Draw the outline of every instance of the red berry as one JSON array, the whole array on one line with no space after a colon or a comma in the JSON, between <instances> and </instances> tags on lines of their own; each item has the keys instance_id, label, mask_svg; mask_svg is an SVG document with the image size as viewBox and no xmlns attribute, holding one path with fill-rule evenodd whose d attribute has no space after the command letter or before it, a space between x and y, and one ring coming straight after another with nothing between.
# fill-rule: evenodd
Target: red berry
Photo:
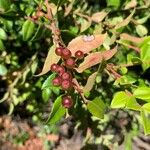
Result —
<instances>
[{"instance_id":1,"label":"red berry","mask_svg":"<svg viewBox=\"0 0 150 150\"><path fill-rule=\"evenodd\" d=\"M69 96L64 96L62 99L62 103L63 107L67 108L71 108L73 105L73 101L71 97Z\"/></svg>"},{"instance_id":2,"label":"red berry","mask_svg":"<svg viewBox=\"0 0 150 150\"><path fill-rule=\"evenodd\" d=\"M62 53L61 57L62 55L62 58L67 59L71 57L71 51L70 50L65 48L66 49L63 49Z\"/></svg>"},{"instance_id":3,"label":"red berry","mask_svg":"<svg viewBox=\"0 0 150 150\"><path fill-rule=\"evenodd\" d=\"M58 49L57 47L55 51L56 55L61 56L62 54L63 48L62 47L58 47Z\"/></svg>"},{"instance_id":4,"label":"red berry","mask_svg":"<svg viewBox=\"0 0 150 150\"><path fill-rule=\"evenodd\" d=\"M75 57L79 59L82 59L84 57L84 53L80 50L79 50L75 52Z\"/></svg>"},{"instance_id":5,"label":"red berry","mask_svg":"<svg viewBox=\"0 0 150 150\"><path fill-rule=\"evenodd\" d=\"M65 63L66 67L69 68L74 68L75 66L75 60L72 58L70 58L66 60Z\"/></svg>"},{"instance_id":6,"label":"red berry","mask_svg":"<svg viewBox=\"0 0 150 150\"><path fill-rule=\"evenodd\" d=\"M57 69L57 71L60 76L65 72L65 68L63 66L59 66Z\"/></svg>"},{"instance_id":7,"label":"red berry","mask_svg":"<svg viewBox=\"0 0 150 150\"><path fill-rule=\"evenodd\" d=\"M67 90L71 88L72 88L72 82L69 80L63 80L61 84L62 89Z\"/></svg>"},{"instance_id":8,"label":"red berry","mask_svg":"<svg viewBox=\"0 0 150 150\"><path fill-rule=\"evenodd\" d=\"M50 69L52 70L50 71L57 72L57 70L59 66L56 64L52 64Z\"/></svg>"},{"instance_id":9,"label":"red berry","mask_svg":"<svg viewBox=\"0 0 150 150\"><path fill-rule=\"evenodd\" d=\"M60 86L62 81L60 77L57 77L54 79L53 80L52 82L54 86Z\"/></svg>"},{"instance_id":10,"label":"red berry","mask_svg":"<svg viewBox=\"0 0 150 150\"><path fill-rule=\"evenodd\" d=\"M67 72L64 72L61 77L63 80L68 80L72 79L72 77L71 73Z\"/></svg>"}]
</instances>

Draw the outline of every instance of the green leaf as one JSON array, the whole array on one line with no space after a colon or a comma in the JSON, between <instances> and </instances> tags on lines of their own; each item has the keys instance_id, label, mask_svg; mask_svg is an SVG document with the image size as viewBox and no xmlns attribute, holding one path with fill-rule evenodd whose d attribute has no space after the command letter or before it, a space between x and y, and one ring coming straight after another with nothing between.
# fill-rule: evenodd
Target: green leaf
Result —
<instances>
[{"instance_id":1,"label":"green leaf","mask_svg":"<svg viewBox=\"0 0 150 150\"><path fill-rule=\"evenodd\" d=\"M41 24L40 24L37 29L36 32L32 38L31 41L37 40L41 38L44 32L45 31L43 27L45 27Z\"/></svg>"},{"instance_id":2,"label":"green leaf","mask_svg":"<svg viewBox=\"0 0 150 150\"><path fill-rule=\"evenodd\" d=\"M65 108L63 107L61 101L62 103L62 96L59 96L55 101L53 105L52 110L49 117L47 121L48 124L53 124L60 120L61 118L65 113Z\"/></svg>"},{"instance_id":3,"label":"green leaf","mask_svg":"<svg viewBox=\"0 0 150 150\"><path fill-rule=\"evenodd\" d=\"M46 88L54 86L52 84L52 80L55 78L56 74L54 73L50 75L44 82L41 89L42 89L42 90Z\"/></svg>"},{"instance_id":4,"label":"green leaf","mask_svg":"<svg viewBox=\"0 0 150 150\"><path fill-rule=\"evenodd\" d=\"M105 118L104 117L104 114L106 107L103 101L98 97L97 97L92 101L91 101L87 104L87 108L92 115L101 119Z\"/></svg>"},{"instance_id":5,"label":"green leaf","mask_svg":"<svg viewBox=\"0 0 150 150\"><path fill-rule=\"evenodd\" d=\"M0 75L3 76L7 74L7 69L4 65L0 64Z\"/></svg>"},{"instance_id":6,"label":"green leaf","mask_svg":"<svg viewBox=\"0 0 150 150\"><path fill-rule=\"evenodd\" d=\"M136 27L136 31L138 35L142 37L143 36L145 36L148 32L147 28L145 26L141 25L137 25Z\"/></svg>"},{"instance_id":7,"label":"green leaf","mask_svg":"<svg viewBox=\"0 0 150 150\"><path fill-rule=\"evenodd\" d=\"M10 4L11 6L10 0L0 0L0 10L5 11L9 10L10 8Z\"/></svg>"},{"instance_id":8,"label":"green leaf","mask_svg":"<svg viewBox=\"0 0 150 150\"><path fill-rule=\"evenodd\" d=\"M111 108L122 108L126 106L127 99L128 100L130 100L130 97L125 93L127 92L121 91L116 93L115 93L114 97L111 103Z\"/></svg>"},{"instance_id":9,"label":"green leaf","mask_svg":"<svg viewBox=\"0 0 150 150\"><path fill-rule=\"evenodd\" d=\"M0 28L0 39L5 40L7 39L7 35L5 31L3 30L5 29Z\"/></svg>"},{"instance_id":10,"label":"green leaf","mask_svg":"<svg viewBox=\"0 0 150 150\"><path fill-rule=\"evenodd\" d=\"M127 99L126 106L124 106L128 109L137 110L135 111L140 111L141 109L141 107L137 102L134 96L129 96L129 99Z\"/></svg>"},{"instance_id":11,"label":"green leaf","mask_svg":"<svg viewBox=\"0 0 150 150\"><path fill-rule=\"evenodd\" d=\"M144 131L145 135L146 135L150 134L150 119L148 118L148 114L146 113L147 112L143 110L142 109L141 114L142 123L144 127Z\"/></svg>"},{"instance_id":12,"label":"green leaf","mask_svg":"<svg viewBox=\"0 0 150 150\"><path fill-rule=\"evenodd\" d=\"M5 47L2 40L0 40L0 51L6 50L5 49Z\"/></svg>"},{"instance_id":13,"label":"green leaf","mask_svg":"<svg viewBox=\"0 0 150 150\"><path fill-rule=\"evenodd\" d=\"M144 71L150 67L150 40L148 37L142 44L140 53L140 57L143 63L142 67Z\"/></svg>"},{"instance_id":14,"label":"green leaf","mask_svg":"<svg viewBox=\"0 0 150 150\"><path fill-rule=\"evenodd\" d=\"M50 98L52 94L52 93L51 89L47 88L43 90L42 93L42 97L45 103L46 102L50 99Z\"/></svg>"},{"instance_id":15,"label":"green leaf","mask_svg":"<svg viewBox=\"0 0 150 150\"><path fill-rule=\"evenodd\" d=\"M120 5L120 0L107 0L107 6L117 7L117 9Z\"/></svg>"},{"instance_id":16,"label":"green leaf","mask_svg":"<svg viewBox=\"0 0 150 150\"><path fill-rule=\"evenodd\" d=\"M150 87L139 87L134 91L133 95L137 98L147 101L150 101Z\"/></svg>"},{"instance_id":17,"label":"green leaf","mask_svg":"<svg viewBox=\"0 0 150 150\"><path fill-rule=\"evenodd\" d=\"M150 114L150 103L147 103L142 106L143 110L145 110L149 112Z\"/></svg>"},{"instance_id":18,"label":"green leaf","mask_svg":"<svg viewBox=\"0 0 150 150\"><path fill-rule=\"evenodd\" d=\"M26 20L23 25L22 28L23 39L24 41L28 41L32 36L34 32L35 25L32 21L28 20Z\"/></svg>"}]
</instances>

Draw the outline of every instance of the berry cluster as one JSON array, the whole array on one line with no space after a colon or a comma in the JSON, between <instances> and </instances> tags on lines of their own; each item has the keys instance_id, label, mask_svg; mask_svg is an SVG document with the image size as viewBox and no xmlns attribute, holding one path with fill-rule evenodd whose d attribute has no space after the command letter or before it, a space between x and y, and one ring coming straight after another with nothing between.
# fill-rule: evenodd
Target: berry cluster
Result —
<instances>
[{"instance_id":1,"label":"berry cluster","mask_svg":"<svg viewBox=\"0 0 150 150\"><path fill-rule=\"evenodd\" d=\"M72 57L71 51L69 49L61 47L57 47L59 48L56 48L55 53L59 56L61 56L62 60L62 62L64 62L62 65L54 64L51 65L51 70L52 72L56 72L57 74L56 78L54 78L52 82L54 86L59 86L64 90L67 92L71 89L72 89L73 85L72 79L73 79L72 75L71 70L72 69L74 68L76 64L76 60L74 59L76 58L77 59L82 59L84 56L83 52L79 50L75 52L75 58L74 57ZM64 96L62 99L62 104L65 108L69 108L73 105L73 101L71 97L72 96Z\"/></svg>"}]
</instances>

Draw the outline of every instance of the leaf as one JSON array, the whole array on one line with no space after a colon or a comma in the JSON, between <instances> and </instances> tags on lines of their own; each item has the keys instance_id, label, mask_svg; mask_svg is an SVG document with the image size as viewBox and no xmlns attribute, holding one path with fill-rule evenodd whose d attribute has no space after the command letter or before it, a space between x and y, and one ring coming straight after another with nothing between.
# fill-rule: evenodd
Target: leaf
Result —
<instances>
[{"instance_id":1,"label":"leaf","mask_svg":"<svg viewBox=\"0 0 150 150\"><path fill-rule=\"evenodd\" d=\"M0 76L3 76L7 74L7 69L4 65L0 64Z\"/></svg>"},{"instance_id":2,"label":"leaf","mask_svg":"<svg viewBox=\"0 0 150 150\"><path fill-rule=\"evenodd\" d=\"M65 109L62 105L61 100L62 102L62 96L59 96L55 101L53 105L52 110L49 117L47 121L48 124L53 124L60 120L61 118L65 113Z\"/></svg>"},{"instance_id":3,"label":"leaf","mask_svg":"<svg viewBox=\"0 0 150 150\"><path fill-rule=\"evenodd\" d=\"M145 135L146 135L150 134L150 119L149 119L147 114L146 111L142 110L141 113L142 123L144 127L144 131Z\"/></svg>"},{"instance_id":4,"label":"leaf","mask_svg":"<svg viewBox=\"0 0 150 150\"><path fill-rule=\"evenodd\" d=\"M105 113L106 106L102 100L100 99L98 98L100 97L96 97L93 101L91 101L87 104L87 108L92 115L101 119L105 118L104 117L104 111Z\"/></svg>"},{"instance_id":5,"label":"leaf","mask_svg":"<svg viewBox=\"0 0 150 150\"><path fill-rule=\"evenodd\" d=\"M101 22L108 14L108 12L102 11L100 12L94 13L91 18L92 20L93 21L97 23Z\"/></svg>"},{"instance_id":6,"label":"leaf","mask_svg":"<svg viewBox=\"0 0 150 150\"><path fill-rule=\"evenodd\" d=\"M143 110L145 110L149 112L150 114L150 103L147 103L142 106Z\"/></svg>"},{"instance_id":7,"label":"leaf","mask_svg":"<svg viewBox=\"0 0 150 150\"><path fill-rule=\"evenodd\" d=\"M115 94L111 103L111 108L124 108L126 105L127 100L131 99L130 98L126 93L127 92L121 91L116 93Z\"/></svg>"},{"instance_id":8,"label":"leaf","mask_svg":"<svg viewBox=\"0 0 150 150\"><path fill-rule=\"evenodd\" d=\"M73 57L75 53L75 52L79 50L82 50L84 54L85 54L96 48L97 48L102 45L107 35L107 33L103 34L91 35L91 37L90 36L89 38L93 38L91 39L93 40L86 41L86 37L86 36L79 36L74 39L70 42L69 43L67 47L67 48L71 50ZM88 37L88 35L87 37L88 39Z\"/></svg>"},{"instance_id":9,"label":"leaf","mask_svg":"<svg viewBox=\"0 0 150 150\"><path fill-rule=\"evenodd\" d=\"M50 72L50 66L54 63L58 63L59 59L60 61L60 56L56 55L55 52L55 48L57 48L53 45L50 49L46 58L43 68L41 73L35 76L40 76L46 74L49 70Z\"/></svg>"},{"instance_id":10,"label":"leaf","mask_svg":"<svg viewBox=\"0 0 150 150\"><path fill-rule=\"evenodd\" d=\"M10 9L10 4L11 6L10 0L0 0L0 10L3 9L1 10L6 11Z\"/></svg>"},{"instance_id":11,"label":"leaf","mask_svg":"<svg viewBox=\"0 0 150 150\"><path fill-rule=\"evenodd\" d=\"M124 9L126 10L127 9L133 8L137 6L137 0L131 0L131 1L127 3Z\"/></svg>"},{"instance_id":12,"label":"leaf","mask_svg":"<svg viewBox=\"0 0 150 150\"><path fill-rule=\"evenodd\" d=\"M141 110L141 106L138 104L134 96L128 96L131 98L127 99L127 100L125 108L134 110L139 111Z\"/></svg>"},{"instance_id":13,"label":"leaf","mask_svg":"<svg viewBox=\"0 0 150 150\"><path fill-rule=\"evenodd\" d=\"M134 43L138 43L138 44L142 42L143 42L144 38L140 38L138 37L132 36L126 33L122 33L121 35L120 33L120 39L130 41Z\"/></svg>"},{"instance_id":14,"label":"leaf","mask_svg":"<svg viewBox=\"0 0 150 150\"><path fill-rule=\"evenodd\" d=\"M135 8L130 15L120 23L118 23L115 27L115 29L119 29L120 28L128 25L131 20L133 15L134 15L135 11Z\"/></svg>"},{"instance_id":15,"label":"leaf","mask_svg":"<svg viewBox=\"0 0 150 150\"><path fill-rule=\"evenodd\" d=\"M137 98L147 101L147 100L150 101L150 87L139 87L134 91L133 95Z\"/></svg>"},{"instance_id":16,"label":"leaf","mask_svg":"<svg viewBox=\"0 0 150 150\"><path fill-rule=\"evenodd\" d=\"M56 74L54 73L50 75L44 82L41 88L42 90L47 88L53 86L52 84L52 80L55 78Z\"/></svg>"},{"instance_id":17,"label":"leaf","mask_svg":"<svg viewBox=\"0 0 150 150\"><path fill-rule=\"evenodd\" d=\"M0 51L6 50L5 49L5 47L2 40L0 40Z\"/></svg>"},{"instance_id":18,"label":"leaf","mask_svg":"<svg viewBox=\"0 0 150 150\"><path fill-rule=\"evenodd\" d=\"M114 49L106 51L100 52L96 52L92 53L85 57L84 61L80 64L78 68L76 68L77 72L82 73L84 70L93 66L100 63L102 60L107 60L113 57L113 56L117 51L117 47L114 48Z\"/></svg>"},{"instance_id":19,"label":"leaf","mask_svg":"<svg viewBox=\"0 0 150 150\"><path fill-rule=\"evenodd\" d=\"M23 25L22 28L23 39L24 41L28 41L32 36L34 32L35 25L32 21L28 20L26 20Z\"/></svg>"},{"instance_id":20,"label":"leaf","mask_svg":"<svg viewBox=\"0 0 150 150\"><path fill-rule=\"evenodd\" d=\"M11 115L14 109L14 105L15 104L11 103L10 102L8 115Z\"/></svg>"},{"instance_id":21,"label":"leaf","mask_svg":"<svg viewBox=\"0 0 150 150\"><path fill-rule=\"evenodd\" d=\"M90 27L92 22L91 22L90 18L89 20L83 19L82 20L80 30L80 32L84 32L86 30Z\"/></svg>"},{"instance_id":22,"label":"leaf","mask_svg":"<svg viewBox=\"0 0 150 150\"><path fill-rule=\"evenodd\" d=\"M49 100L52 93L51 89L47 88L43 90L42 93L42 97L45 103L46 102Z\"/></svg>"},{"instance_id":23,"label":"leaf","mask_svg":"<svg viewBox=\"0 0 150 150\"><path fill-rule=\"evenodd\" d=\"M90 75L85 86L83 87L83 91L84 93L89 92L90 92L94 85L97 74L97 72L95 72L91 75Z\"/></svg>"},{"instance_id":24,"label":"leaf","mask_svg":"<svg viewBox=\"0 0 150 150\"><path fill-rule=\"evenodd\" d=\"M107 1L107 6L112 6L118 8L120 5L120 0L107 0L106 3Z\"/></svg>"},{"instance_id":25,"label":"leaf","mask_svg":"<svg viewBox=\"0 0 150 150\"><path fill-rule=\"evenodd\" d=\"M7 35L5 31L3 30L5 29L0 28L0 39L5 40L7 39Z\"/></svg>"},{"instance_id":26,"label":"leaf","mask_svg":"<svg viewBox=\"0 0 150 150\"><path fill-rule=\"evenodd\" d=\"M148 32L147 28L143 25L137 25L136 27L136 31L137 33L140 37L145 36Z\"/></svg>"},{"instance_id":27,"label":"leaf","mask_svg":"<svg viewBox=\"0 0 150 150\"><path fill-rule=\"evenodd\" d=\"M46 30L42 27L45 27L41 24L40 24L37 29L35 34L34 35L31 40L32 41L39 39L40 39L43 34L43 32Z\"/></svg>"}]
</instances>

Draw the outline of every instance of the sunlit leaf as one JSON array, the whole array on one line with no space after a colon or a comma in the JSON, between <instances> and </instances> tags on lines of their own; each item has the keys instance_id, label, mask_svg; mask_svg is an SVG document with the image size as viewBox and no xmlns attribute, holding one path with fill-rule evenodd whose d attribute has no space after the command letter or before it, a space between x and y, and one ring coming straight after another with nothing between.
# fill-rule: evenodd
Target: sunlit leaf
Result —
<instances>
[{"instance_id":1,"label":"sunlit leaf","mask_svg":"<svg viewBox=\"0 0 150 150\"><path fill-rule=\"evenodd\" d=\"M44 64L43 68L41 73L35 76L40 76L46 74L49 70L50 72L50 68L53 63L58 63L59 59L60 61L60 56L56 55L55 52L55 48L57 47L53 46L52 46L49 51Z\"/></svg>"},{"instance_id":2,"label":"sunlit leaf","mask_svg":"<svg viewBox=\"0 0 150 150\"><path fill-rule=\"evenodd\" d=\"M126 33L122 33L121 35L120 33L120 38L123 40L127 40L133 42L134 43L138 43L138 44L142 42L143 42L144 38L141 38L130 35Z\"/></svg>"},{"instance_id":3,"label":"sunlit leaf","mask_svg":"<svg viewBox=\"0 0 150 150\"><path fill-rule=\"evenodd\" d=\"M116 93L115 94L111 103L111 108L124 108L126 105L127 100L131 98L125 93L127 92L121 91Z\"/></svg>"},{"instance_id":4,"label":"sunlit leaf","mask_svg":"<svg viewBox=\"0 0 150 150\"><path fill-rule=\"evenodd\" d=\"M117 47L114 48L114 49L106 51L100 52L95 52L90 54L86 57L85 57L84 61L80 64L78 68L76 68L77 72L81 73L82 72L86 69L91 67L97 64L98 64L103 60L107 60L113 57L113 56L117 51Z\"/></svg>"},{"instance_id":5,"label":"sunlit leaf","mask_svg":"<svg viewBox=\"0 0 150 150\"><path fill-rule=\"evenodd\" d=\"M102 11L100 12L94 13L91 18L92 20L93 21L97 23L101 22L108 14L108 12Z\"/></svg>"},{"instance_id":6,"label":"sunlit leaf","mask_svg":"<svg viewBox=\"0 0 150 150\"><path fill-rule=\"evenodd\" d=\"M107 35L106 32L105 34L93 35L90 36L92 37L87 36L87 37L85 36L81 36L77 37L74 39L68 44L67 48L71 50L72 54L73 55L74 55L76 51L81 50L84 52L82 53L87 53L96 48L102 45ZM87 39L89 38L90 39L91 37L91 40L88 41Z\"/></svg>"},{"instance_id":7,"label":"sunlit leaf","mask_svg":"<svg viewBox=\"0 0 150 150\"><path fill-rule=\"evenodd\" d=\"M8 70L7 69L4 65L0 64L0 75L2 76L6 75Z\"/></svg>"},{"instance_id":8,"label":"sunlit leaf","mask_svg":"<svg viewBox=\"0 0 150 150\"><path fill-rule=\"evenodd\" d=\"M131 0L131 1L127 3L124 9L128 9L136 7L137 3L137 0Z\"/></svg>"},{"instance_id":9,"label":"sunlit leaf","mask_svg":"<svg viewBox=\"0 0 150 150\"><path fill-rule=\"evenodd\" d=\"M96 79L97 73L98 72L95 72L91 75L90 75L85 86L83 88L83 92L85 93L90 91L93 87Z\"/></svg>"},{"instance_id":10,"label":"sunlit leaf","mask_svg":"<svg viewBox=\"0 0 150 150\"><path fill-rule=\"evenodd\" d=\"M150 103L150 87L139 87L134 91L133 95L137 98L147 101L149 101Z\"/></svg>"},{"instance_id":11,"label":"sunlit leaf","mask_svg":"<svg viewBox=\"0 0 150 150\"><path fill-rule=\"evenodd\" d=\"M145 135L146 135L150 134L150 120L147 113L145 112L147 111L142 110L141 113L142 123L144 127L144 131Z\"/></svg>"},{"instance_id":12,"label":"sunlit leaf","mask_svg":"<svg viewBox=\"0 0 150 150\"><path fill-rule=\"evenodd\" d=\"M118 23L115 27L115 29L119 29L120 28L128 25L132 18L135 12L135 10L133 10L131 14L125 19L120 23Z\"/></svg>"}]
</instances>

